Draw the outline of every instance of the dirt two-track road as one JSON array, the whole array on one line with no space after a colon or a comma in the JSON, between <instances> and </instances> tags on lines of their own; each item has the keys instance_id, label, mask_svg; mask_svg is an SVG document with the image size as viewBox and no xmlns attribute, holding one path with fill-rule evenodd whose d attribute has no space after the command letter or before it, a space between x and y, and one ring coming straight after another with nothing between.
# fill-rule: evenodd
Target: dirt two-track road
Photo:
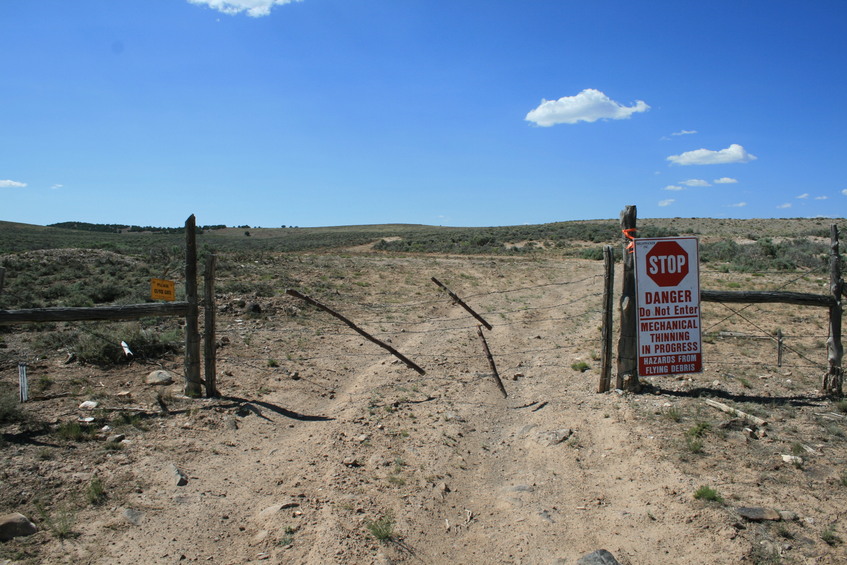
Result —
<instances>
[{"instance_id":1,"label":"dirt two-track road","mask_svg":"<svg viewBox=\"0 0 847 565\"><path fill-rule=\"evenodd\" d=\"M73 445L49 438L3 445L4 511L30 508L39 488L51 493L35 536L7 543L3 551L23 562L117 564L168 563L487 563L570 564L596 549L607 549L621 564L844 563L845 454L844 421L833 403L817 394L821 372L799 356L776 368L772 344L716 339L704 343L705 373L649 379L646 393L597 393L601 328L602 262L558 258L402 257L350 252L296 256L268 255L254 263L223 259L220 287L228 280L281 280L332 307L424 368L423 376L322 311L278 291L268 298L229 292L218 294L218 378L222 399L182 399L180 383L159 388L143 382L158 361L106 369L67 363L61 350L34 365L32 374L49 373L59 389L77 384L76 393L33 402L26 409L54 422L81 415L82 389L108 409L137 410L144 420L120 430L126 437L119 449L104 449L102 439ZM791 327L790 334L819 335L826 313L793 307L760 305L744 314L763 327ZM429 280L433 276L446 284L494 326L484 334L509 397L498 391L473 318ZM759 430L703 404L705 395L767 416L768 426ZM784 511L779 521L753 522L736 512L740 506ZM94 477L103 483L106 499L98 505L80 499ZM719 305L704 305L703 328L710 329L728 315ZM73 534L61 537L44 520L70 514ZM693 496L702 485L716 489L722 500L708 501ZM181 356L159 363L181 376ZM825 363L825 354L811 346L802 355ZM781 456L802 450L803 464L785 462ZM722 274L704 274L703 287L720 284ZM738 318L712 329L738 330ZM11 367L2 369L3 380L16 378Z\"/></svg>"}]
</instances>

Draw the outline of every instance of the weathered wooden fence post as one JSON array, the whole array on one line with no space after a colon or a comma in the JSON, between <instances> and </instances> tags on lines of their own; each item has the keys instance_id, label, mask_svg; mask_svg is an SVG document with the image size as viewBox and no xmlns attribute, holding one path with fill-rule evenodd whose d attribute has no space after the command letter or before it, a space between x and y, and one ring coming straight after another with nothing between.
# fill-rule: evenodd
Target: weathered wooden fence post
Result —
<instances>
[{"instance_id":1,"label":"weathered wooden fence post","mask_svg":"<svg viewBox=\"0 0 847 565\"><path fill-rule=\"evenodd\" d=\"M193 213L185 222L186 246L185 287L188 310L186 314L185 357L185 385L184 392L186 396L198 398L202 395L200 372L200 347L197 269L196 230L195 217Z\"/></svg>"},{"instance_id":2,"label":"weathered wooden fence post","mask_svg":"<svg viewBox=\"0 0 847 565\"><path fill-rule=\"evenodd\" d=\"M287 289L286 294L300 299L326 312L340 320L352 329L373 343L385 349L415 371L422 375L426 374L426 371L398 351L393 347L369 334L344 316L321 303L293 289Z\"/></svg>"},{"instance_id":3,"label":"weathered wooden fence post","mask_svg":"<svg viewBox=\"0 0 847 565\"><path fill-rule=\"evenodd\" d=\"M600 380L598 388L599 393L607 392L610 388L611 383L613 317L614 259L613 247L608 245L603 247L604 261L604 283L603 306L602 344Z\"/></svg>"},{"instance_id":4,"label":"weathered wooden fence post","mask_svg":"<svg viewBox=\"0 0 847 565\"><path fill-rule=\"evenodd\" d=\"M782 366L784 346L784 336L781 329L777 329L777 366L780 367Z\"/></svg>"},{"instance_id":5,"label":"weathered wooden fence post","mask_svg":"<svg viewBox=\"0 0 847 565\"><path fill-rule=\"evenodd\" d=\"M492 325L484 319L469 306L457 295L437 279L433 277L430 279L438 286L448 293L448 294L453 300L453 301L461 306L484 326L490 331L493 329Z\"/></svg>"},{"instance_id":6,"label":"weathered wooden fence post","mask_svg":"<svg viewBox=\"0 0 847 565\"><path fill-rule=\"evenodd\" d=\"M629 205L621 212L621 227L623 234L623 264L622 287L620 302L621 315L620 320L620 335L618 345L617 374L616 387L630 391L637 391L639 387L637 370L636 297L635 288L634 247L631 243L636 229L637 210L635 205Z\"/></svg>"},{"instance_id":7,"label":"weathered wooden fence post","mask_svg":"<svg viewBox=\"0 0 847 565\"><path fill-rule=\"evenodd\" d=\"M828 372L824 377L822 390L825 394L839 397L843 396L843 369L842 365L843 349L841 338L842 314L842 298L844 283L841 277L841 266L839 246L839 239L837 225L831 224L830 270L830 290L834 303L829 306L829 337L827 341L828 361Z\"/></svg>"},{"instance_id":8,"label":"weathered wooden fence post","mask_svg":"<svg viewBox=\"0 0 847 565\"><path fill-rule=\"evenodd\" d=\"M204 371L206 394L208 398L220 396L216 386L216 308L214 288L215 279L216 255L210 254L206 260L204 279Z\"/></svg>"},{"instance_id":9,"label":"weathered wooden fence post","mask_svg":"<svg viewBox=\"0 0 847 565\"><path fill-rule=\"evenodd\" d=\"M503 394L504 398L508 397L507 391L505 389L493 358L482 330L482 326L477 326L478 335L482 342L484 351L492 371L492 375L501 393Z\"/></svg>"}]
</instances>

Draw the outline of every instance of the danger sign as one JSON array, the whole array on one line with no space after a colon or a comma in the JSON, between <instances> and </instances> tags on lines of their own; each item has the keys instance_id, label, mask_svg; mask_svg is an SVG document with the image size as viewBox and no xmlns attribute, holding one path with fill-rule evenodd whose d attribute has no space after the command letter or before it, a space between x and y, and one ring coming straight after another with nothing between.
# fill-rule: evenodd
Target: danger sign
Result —
<instances>
[{"instance_id":1,"label":"danger sign","mask_svg":"<svg viewBox=\"0 0 847 565\"><path fill-rule=\"evenodd\" d=\"M635 258L639 375L646 376L702 372L702 362L700 323L699 256L697 238L640 238L635 240Z\"/></svg>"}]
</instances>

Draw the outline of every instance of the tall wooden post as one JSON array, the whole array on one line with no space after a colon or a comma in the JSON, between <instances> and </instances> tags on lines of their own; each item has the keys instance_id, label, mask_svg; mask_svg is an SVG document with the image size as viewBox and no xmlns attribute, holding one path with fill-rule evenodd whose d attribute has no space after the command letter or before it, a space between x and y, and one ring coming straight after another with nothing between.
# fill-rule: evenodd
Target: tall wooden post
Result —
<instances>
[{"instance_id":1,"label":"tall wooden post","mask_svg":"<svg viewBox=\"0 0 847 565\"><path fill-rule=\"evenodd\" d=\"M195 217L193 213L186 221L185 225L186 243L185 287L186 299L188 306L188 311L186 315L185 360L185 385L184 392L187 397L200 397L202 393L200 373L200 347L197 269L196 230Z\"/></svg>"},{"instance_id":2,"label":"tall wooden post","mask_svg":"<svg viewBox=\"0 0 847 565\"><path fill-rule=\"evenodd\" d=\"M616 387L624 390L637 391L639 387L637 368L636 300L634 258L633 249L630 245L631 239L626 235L633 236L636 226L637 209L635 205L629 205L621 212L621 227L623 234L623 264L622 287L620 302L621 313L620 320L620 335L618 345L617 374Z\"/></svg>"},{"instance_id":3,"label":"tall wooden post","mask_svg":"<svg viewBox=\"0 0 847 565\"><path fill-rule=\"evenodd\" d=\"M842 314L842 297L845 284L841 278L841 267L838 231L837 227L834 223L831 227L830 269L830 290L835 303L829 307L829 337L827 341L828 359L828 371L823 380L823 393L839 397L843 396L843 369L842 365L843 349L841 338Z\"/></svg>"},{"instance_id":4,"label":"tall wooden post","mask_svg":"<svg viewBox=\"0 0 847 565\"><path fill-rule=\"evenodd\" d=\"M604 261L604 283L603 306L602 345L600 379L598 389L599 393L607 392L611 385L612 345L613 323L613 299L614 277L614 257L613 248L607 245L603 247Z\"/></svg>"},{"instance_id":5,"label":"tall wooden post","mask_svg":"<svg viewBox=\"0 0 847 565\"><path fill-rule=\"evenodd\" d=\"M207 257L204 276L204 371L206 394L208 398L220 396L216 386L216 309L214 287L215 279L216 255L211 254Z\"/></svg>"}]
</instances>

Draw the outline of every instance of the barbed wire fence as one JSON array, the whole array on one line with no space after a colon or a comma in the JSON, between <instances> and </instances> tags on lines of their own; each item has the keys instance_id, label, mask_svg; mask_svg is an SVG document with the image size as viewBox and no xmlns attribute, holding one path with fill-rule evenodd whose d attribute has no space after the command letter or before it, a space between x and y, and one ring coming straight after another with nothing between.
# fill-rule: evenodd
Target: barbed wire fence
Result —
<instances>
[{"instance_id":1,"label":"barbed wire fence","mask_svg":"<svg viewBox=\"0 0 847 565\"><path fill-rule=\"evenodd\" d=\"M477 305L496 328L516 328L524 334L541 333L520 342L494 343L492 353L503 373L518 373L530 365L536 370L571 371L574 357L596 362L594 352L599 350L602 309L602 273L598 271L583 277L462 294L462 298ZM418 289L415 295L433 296L409 301L412 295L396 289L377 289L367 294L327 295L326 299L336 305L381 340L395 340L412 337L417 341L406 353L426 366L435 366L443 373L457 368L482 355L478 343L472 336L478 326L471 317L450 308L450 301L433 286ZM717 347L718 354L704 355L704 367L714 372L727 374L741 369L769 372L783 371L822 372L827 369L824 341L830 337L824 334L787 332L780 337L759 318L772 315L759 304L735 305L714 303L708 318L704 319L703 338ZM355 360L377 360L385 356L384 352L371 348L359 350L360 340L354 333L313 311L296 316L275 317L275 323L261 328L270 341L278 341L286 351L277 349L261 350L248 345L240 351L224 348L218 352L218 359L232 367L267 370L270 359L280 358L299 365ZM744 276L787 277L776 289L807 285L811 277L826 277L825 269L799 272L771 271L744 272ZM246 334L255 333L246 314L240 322L220 320L217 332L219 337L243 344ZM347 341L340 346L320 349L290 347L292 341L312 339L317 336ZM564 332L554 337L541 332L557 325L597 328L597 332ZM49 355L43 343L34 342L23 355L28 362ZM464 341L461 348L452 347L441 350L429 343L429 337L447 338L452 342ZM104 341L115 338L101 334L94 323L79 330ZM700 274L714 281L737 274L705 270ZM726 345L741 342L756 345L745 355ZM543 303L538 296L555 296L553 303ZM550 276L561 275L562 266L552 267ZM780 345L785 353L781 363L777 359ZM146 358L144 351L139 350L139 360Z\"/></svg>"},{"instance_id":2,"label":"barbed wire fence","mask_svg":"<svg viewBox=\"0 0 847 565\"><path fill-rule=\"evenodd\" d=\"M498 344L491 350L503 373L518 373L530 365L536 370L572 371L574 357L598 362L602 309L601 272L581 278L462 294L462 298L484 308L506 297L518 297L541 293L552 293L559 299L550 304L488 307L481 314L497 328L513 327L528 335L558 324L597 328L596 332L564 333L555 337L536 335L537 345L526 341ZM766 329L761 317L774 317L761 304L735 305L712 303L704 319L703 338L717 349L703 358L706 371L731 377L740 370L762 373L815 374L826 371L825 334L783 332ZM443 372L482 359L482 352L472 335L478 325L469 315L444 315L444 307L451 302L446 296L435 295L432 299L405 301L388 290L370 296L391 299L384 303L356 300L352 297L328 296L329 300L380 339L395 340L403 336L418 338L417 345L404 352L426 367L435 365ZM329 347L308 353L286 352L288 362L303 364L349 360L378 359L386 354L378 350L358 351L354 341L338 347ZM290 324L266 330L277 336L299 336L304 339L320 336L339 339L355 337L353 333L337 324L311 317L309 326ZM822 270L805 272L759 271L754 276L789 277L777 286L779 290L813 276L826 274ZM234 355L230 353L219 357L223 362L267 370L268 355ZM439 351L426 343L429 336L449 336L455 341L465 339L464 349ZM219 328L219 334L234 338L240 334L236 327ZM720 271L703 271L708 278L725 277L727 273ZM595 292L585 292L585 286L597 288ZM436 311L440 314L429 317L430 311ZM779 313L783 318L786 311L783 307ZM727 325L733 328L731 332L724 329ZM427 378L440 378L430 373ZM738 343L749 344L739 348Z\"/></svg>"}]
</instances>

